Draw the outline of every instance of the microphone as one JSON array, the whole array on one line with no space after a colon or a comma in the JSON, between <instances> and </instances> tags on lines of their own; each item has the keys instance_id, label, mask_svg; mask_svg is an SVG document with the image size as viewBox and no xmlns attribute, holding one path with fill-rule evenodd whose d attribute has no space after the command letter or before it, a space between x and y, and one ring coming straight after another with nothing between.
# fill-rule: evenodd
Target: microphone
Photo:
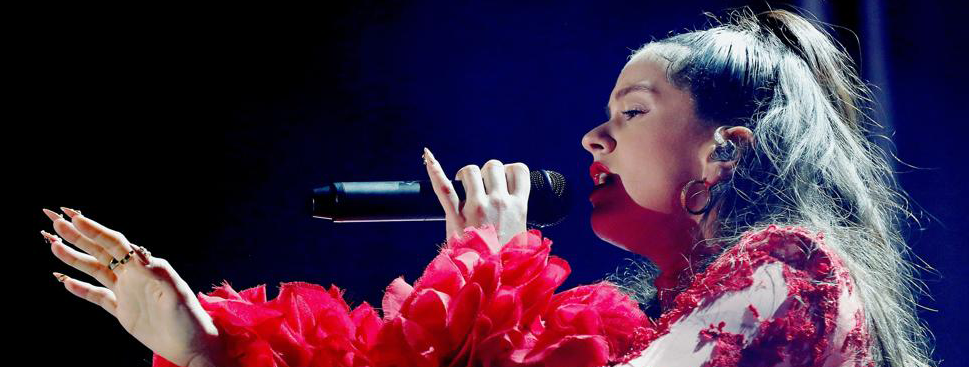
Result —
<instances>
[{"instance_id":1,"label":"microphone","mask_svg":"<svg viewBox=\"0 0 969 367\"><path fill-rule=\"evenodd\" d=\"M313 190L311 205L312 217L328 219L336 223L357 222L418 221L445 220L445 213L429 180L415 181L334 182ZM529 193L527 211L527 224L537 228L542 228L560 223L566 217L572 206L571 190L566 183L563 175L555 171L539 170L530 172L531 189ZM459 198L463 203L465 195L463 185L460 181L453 181L452 185Z\"/></svg>"}]
</instances>

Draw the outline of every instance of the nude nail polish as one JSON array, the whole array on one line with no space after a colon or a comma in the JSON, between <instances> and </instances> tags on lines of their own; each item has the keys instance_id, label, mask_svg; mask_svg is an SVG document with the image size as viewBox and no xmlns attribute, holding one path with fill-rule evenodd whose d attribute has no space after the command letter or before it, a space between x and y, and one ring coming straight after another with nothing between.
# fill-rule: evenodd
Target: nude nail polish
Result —
<instances>
[{"instance_id":1,"label":"nude nail polish","mask_svg":"<svg viewBox=\"0 0 969 367\"><path fill-rule=\"evenodd\" d=\"M63 274L57 272L53 272L54 277L60 282L63 283L67 276Z\"/></svg>"},{"instance_id":2,"label":"nude nail polish","mask_svg":"<svg viewBox=\"0 0 969 367\"><path fill-rule=\"evenodd\" d=\"M436 162L434 157L433 155L428 148L425 147L424 150L424 156L426 161L430 163L432 163Z\"/></svg>"},{"instance_id":3,"label":"nude nail polish","mask_svg":"<svg viewBox=\"0 0 969 367\"><path fill-rule=\"evenodd\" d=\"M53 221L59 219L63 219L63 215L59 214L45 208L41 210Z\"/></svg>"},{"instance_id":4,"label":"nude nail polish","mask_svg":"<svg viewBox=\"0 0 969 367\"><path fill-rule=\"evenodd\" d=\"M71 218L73 219L76 216L81 214L80 211L76 211L72 209L64 207L60 207L61 210L65 213Z\"/></svg>"}]
</instances>

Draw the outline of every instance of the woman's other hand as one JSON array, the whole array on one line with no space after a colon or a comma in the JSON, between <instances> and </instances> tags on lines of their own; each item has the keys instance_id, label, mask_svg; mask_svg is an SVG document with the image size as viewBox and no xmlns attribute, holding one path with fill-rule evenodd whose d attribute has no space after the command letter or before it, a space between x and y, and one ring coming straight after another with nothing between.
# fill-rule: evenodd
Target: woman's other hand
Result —
<instances>
[{"instance_id":1,"label":"woman's other hand","mask_svg":"<svg viewBox=\"0 0 969 367\"><path fill-rule=\"evenodd\" d=\"M461 181L466 196L465 201L461 201L439 163L431 152L425 147L424 156L425 164L434 190L444 209L446 218L446 238L461 234L464 228L491 224L495 226L500 243L504 244L517 234L525 231L528 197L530 190L530 170L524 163L505 164L494 159L488 161L480 168L474 164L460 168L454 178Z\"/></svg>"},{"instance_id":2,"label":"woman's other hand","mask_svg":"<svg viewBox=\"0 0 969 367\"><path fill-rule=\"evenodd\" d=\"M166 260L153 256L142 247L132 244L119 232L109 229L71 209L61 208L70 217L70 221L45 208L44 212L53 222L53 228L61 237L41 231L50 244L53 254L64 262L96 279L103 288L55 272L55 275L72 294L98 305L117 318L122 327L140 342L165 359L180 366L209 366L218 364L222 354L218 331L211 318L204 310L193 292ZM110 269L109 265L114 259L121 260L127 257L128 261ZM110 356L112 351L107 348L92 356ZM84 251L76 251L63 242L60 237Z\"/></svg>"}]
</instances>

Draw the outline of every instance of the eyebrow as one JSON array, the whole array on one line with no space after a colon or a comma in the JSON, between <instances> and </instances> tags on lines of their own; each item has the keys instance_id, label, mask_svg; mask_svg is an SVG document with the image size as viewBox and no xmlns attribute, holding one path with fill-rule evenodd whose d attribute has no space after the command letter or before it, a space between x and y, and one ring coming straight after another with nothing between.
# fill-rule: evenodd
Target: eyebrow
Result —
<instances>
[{"instance_id":1,"label":"eyebrow","mask_svg":"<svg viewBox=\"0 0 969 367\"><path fill-rule=\"evenodd\" d=\"M615 96L615 100L621 98L627 94L636 91L644 91L652 93L657 93L656 89L650 83L646 82L641 82L623 88L618 91Z\"/></svg>"},{"instance_id":2,"label":"eyebrow","mask_svg":"<svg viewBox=\"0 0 969 367\"><path fill-rule=\"evenodd\" d=\"M653 93L658 93L656 89L653 86L653 85L647 82L641 82L623 88L617 91L615 95L615 99L619 99L628 94L637 91L643 91ZM605 108L607 117L611 117L608 102Z\"/></svg>"}]
</instances>

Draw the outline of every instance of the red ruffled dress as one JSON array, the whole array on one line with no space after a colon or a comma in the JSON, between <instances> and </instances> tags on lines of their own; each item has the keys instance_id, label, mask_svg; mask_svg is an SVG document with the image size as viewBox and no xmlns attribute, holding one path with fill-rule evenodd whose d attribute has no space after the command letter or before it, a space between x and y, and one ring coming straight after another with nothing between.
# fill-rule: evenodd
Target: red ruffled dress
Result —
<instances>
[{"instance_id":1,"label":"red ruffled dress","mask_svg":"<svg viewBox=\"0 0 969 367\"><path fill-rule=\"evenodd\" d=\"M198 294L203 307L213 318L229 356L239 367L368 366L673 366L875 366L868 353L870 343L861 303L843 263L825 246L822 234L813 234L799 227L771 227L747 234L694 279L666 303L670 306L654 321L641 312L638 304L607 281L554 293L571 271L566 260L550 255L551 241L534 229L521 233L502 246L492 225L465 228L463 236L451 238L413 286L398 277L387 287L382 302L382 316L366 301L351 310L338 288L298 282L282 284L278 297L267 302L264 285L237 292L226 283L207 294ZM153 367L175 366L155 354Z\"/></svg>"}]
</instances>

